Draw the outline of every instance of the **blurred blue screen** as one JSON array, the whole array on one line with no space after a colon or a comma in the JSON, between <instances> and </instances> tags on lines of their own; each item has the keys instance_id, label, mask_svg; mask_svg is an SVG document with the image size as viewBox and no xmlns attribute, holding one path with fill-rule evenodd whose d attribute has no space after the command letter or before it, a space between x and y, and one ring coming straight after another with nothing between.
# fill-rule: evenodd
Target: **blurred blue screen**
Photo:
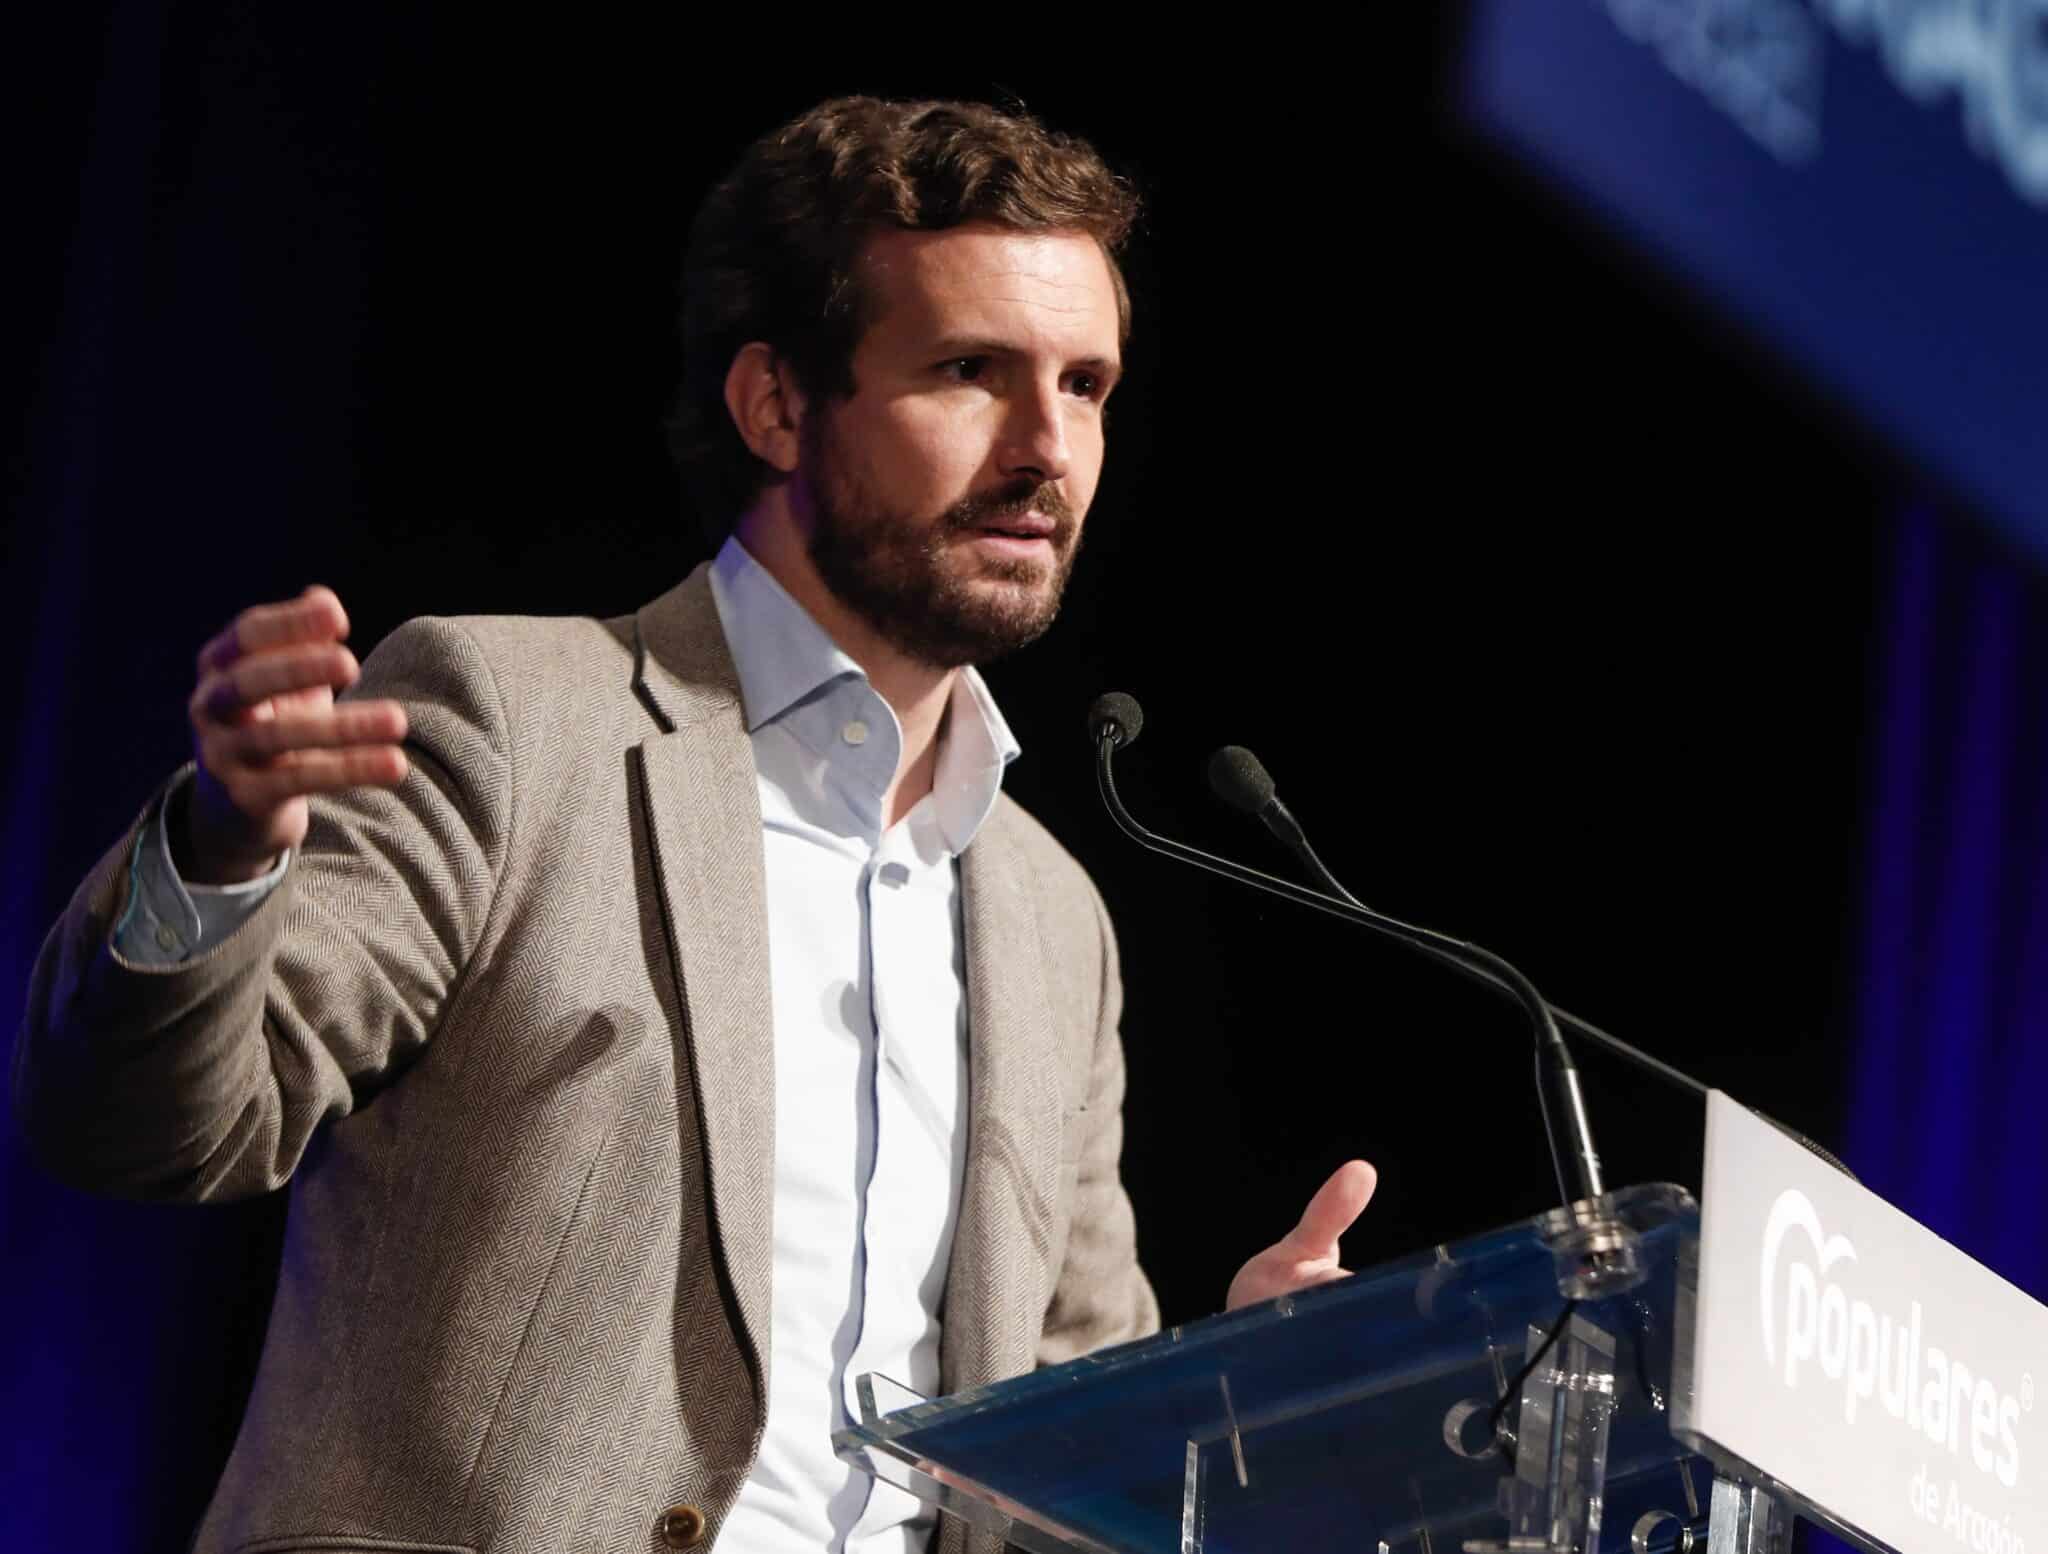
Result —
<instances>
[{"instance_id":1,"label":"blurred blue screen","mask_svg":"<svg viewBox=\"0 0 2048 1554\"><path fill-rule=\"evenodd\" d=\"M2048 558L2048 0L1474 0L1462 73L1464 112L1685 274L1817 378L1916 464ZM1759 500L1769 500L1769 472L1759 469Z\"/></svg>"}]
</instances>

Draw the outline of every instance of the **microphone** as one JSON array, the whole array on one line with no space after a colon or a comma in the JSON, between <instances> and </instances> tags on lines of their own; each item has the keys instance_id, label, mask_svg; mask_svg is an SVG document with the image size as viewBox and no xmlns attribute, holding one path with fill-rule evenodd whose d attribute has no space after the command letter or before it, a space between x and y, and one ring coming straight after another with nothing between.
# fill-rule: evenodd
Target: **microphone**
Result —
<instances>
[{"instance_id":1,"label":"microphone","mask_svg":"<svg viewBox=\"0 0 2048 1554\"><path fill-rule=\"evenodd\" d=\"M1301 825L1277 796L1275 782L1256 755L1242 746L1224 746L1213 754L1207 771L1213 792L1226 803L1260 820L1304 865L1331 895L1367 911L1368 907L1342 885L1313 850ZM1689 1094L1705 1099L1708 1085L1552 1003L1549 1010L1559 1026ZM1857 1178L1836 1156L1798 1131L1751 1107L1755 1115L1845 1175ZM1486 966L1468 962L1458 967L1472 979L1512 993Z\"/></svg>"},{"instance_id":2,"label":"microphone","mask_svg":"<svg viewBox=\"0 0 2048 1554\"><path fill-rule=\"evenodd\" d=\"M1207 770L1211 788L1223 801L1257 818L1296 854L1309 847L1304 831L1276 793L1274 781L1258 758L1244 746L1223 746L1213 753ZM1341 888L1318 861L1310 866L1328 892L1365 910L1364 904Z\"/></svg>"},{"instance_id":3,"label":"microphone","mask_svg":"<svg viewBox=\"0 0 2048 1554\"><path fill-rule=\"evenodd\" d=\"M1205 870L1354 923L1407 944L1431 958L1468 974L1477 966L1521 1004L1535 1029L1538 1093L1553 1164L1565 1205L1577 1222L1598 1214L1595 1201L1604 1194L1600 1165L1575 1068L1548 1005L1528 979L1505 960L1480 947L1373 911L1354 901L1320 893L1151 833L1130 814L1117 795L1112 767L1115 751L1133 741L1143 717L1133 697L1111 692L1097 699L1089 713L1089 729L1097 751L1098 786L1106 806L1119 827L1142 846ZM1559 1145L1559 1117L1570 1137L1569 1150ZM1268 791L1264 801L1277 804ZM1598 1266L1588 1271L1598 1278Z\"/></svg>"},{"instance_id":4,"label":"microphone","mask_svg":"<svg viewBox=\"0 0 2048 1554\"><path fill-rule=\"evenodd\" d=\"M1121 747L1135 742L1143 726L1143 711L1134 698L1122 692L1111 692L1100 695L1091 706L1088 721L1091 740L1099 741L1106 735L1113 738L1116 747Z\"/></svg>"}]
</instances>

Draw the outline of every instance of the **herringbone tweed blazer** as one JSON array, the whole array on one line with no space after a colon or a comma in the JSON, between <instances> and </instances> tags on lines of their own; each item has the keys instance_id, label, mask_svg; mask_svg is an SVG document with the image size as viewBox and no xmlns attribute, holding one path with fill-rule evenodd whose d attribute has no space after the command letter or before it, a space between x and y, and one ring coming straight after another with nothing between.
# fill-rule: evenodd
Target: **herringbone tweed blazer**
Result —
<instances>
[{"instance_id":1,"label":"herringbone tweed blazer","mask_svg":"<svg viewBox=\"0 0 2048 1554\"><path fill-rule=\"evenodd\" d=\"M323 801L283 883L236 933L173 969L129 964L109 947L128 892L132 830L83 884L42 950L16 1055L15 1103L30 1146L57 1175L99 1192L200 1201L291 1187L286 1248L262 1365L241 1431L195 1546L200 1551L657 1551L666 1507L700 1506L714 1541L762 1437L771 1290L773 1054L757 780L730 657L702 570L632 618L415 620L370 655L359 691L406 704L412 772L402 787ZM1028 816L1004 799L962 860L970 1039L969 1159L943 1314L943 1386L956 1391L1155 1329L1158 1309L1134 1256L1132 1214L1118 1175L1123 1079L1117 958L1101 902L1079 866ZM997 1540L947 1524L942 1550L994 1550Z\"/></svg>"}]
</instances>

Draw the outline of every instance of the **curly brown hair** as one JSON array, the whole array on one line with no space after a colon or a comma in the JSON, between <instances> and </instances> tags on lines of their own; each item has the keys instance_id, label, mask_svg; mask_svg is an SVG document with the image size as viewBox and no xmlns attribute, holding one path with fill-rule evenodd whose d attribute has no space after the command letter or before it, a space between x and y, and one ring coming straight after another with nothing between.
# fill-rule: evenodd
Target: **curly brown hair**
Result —
<instances>
[{"instance_id":1,"label":"curly brown hair","mask_svg":"<svg viewBox=\"0 0 2048 1554\"><path fill-rule=\"evenodd\" d=\"M978 221L1026 232L1082 232L1103 248L1116 292L1121 338L1128 338L1131 302L1117 259L1137 220L1138 195L1084 140L1048 130L1032 116L968 102L897 102L857 95L826 101L755 142L706 199L693 222L683 267L682 381L668 426L670 448L714 549L757 495L768 469L742 441L725 405L724 384L735 353L748 342L764 341L786 360L806 395L845 398L853 392L851 356L871 320L857 265L870 237L889 228L932 232Z\"/></svg>"}]
</instances>

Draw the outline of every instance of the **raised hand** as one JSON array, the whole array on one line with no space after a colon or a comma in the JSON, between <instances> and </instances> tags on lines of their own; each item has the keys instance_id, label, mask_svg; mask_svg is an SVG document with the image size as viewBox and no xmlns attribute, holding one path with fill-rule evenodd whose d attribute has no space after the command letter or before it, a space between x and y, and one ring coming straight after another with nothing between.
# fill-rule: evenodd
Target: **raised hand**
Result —
<instances>
[{"instance_id":1,"label":"raised hand","mask_svg":"<svg viewBox=\"0 0 2048 1554\"><path fill-rule=\"evenodd\" d=\"M279 854L302 843L310 823L307 795L362 786L397 786L408 767L399 743L406 733L405 713L394 700L368 700L336 705L335 694L353 684L361 670L344 642L350 625L334 591L315 585L292 601L250 607L200 650L189 712L198 771L182 815L173 813L170 831L175 862L182 877L193 883L222 884L257 878L271 868Z\"/></svg>"},{"instance_id":2,"label":"raised hand","mask_svg":"<svg viewBox=\"0 0 2048 1554\"><path fill-rule=\"evenodd\" d=\"M1297 1226L1273 1246L1251 1258L1232 1280L1225 1307L1227 1311L1349 1275L1339 1262L1339 1237L1358 1217L1371 1198L1377 1182L1375 1169L1364 1160L1353 1160L1340 1167L1315 1194Z\"/></svg>"}]
</instances>

